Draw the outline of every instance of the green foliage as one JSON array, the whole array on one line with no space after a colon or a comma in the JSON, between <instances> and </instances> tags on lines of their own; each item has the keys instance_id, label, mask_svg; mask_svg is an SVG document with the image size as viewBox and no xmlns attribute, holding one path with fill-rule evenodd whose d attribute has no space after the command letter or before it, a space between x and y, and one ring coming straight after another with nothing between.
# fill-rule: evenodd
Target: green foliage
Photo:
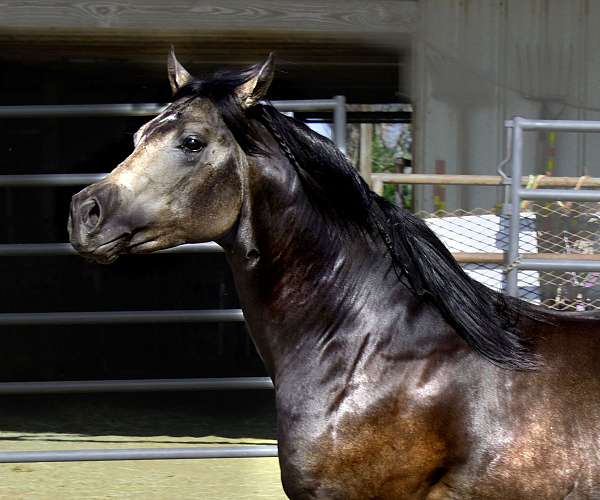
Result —
<instances>
[{"instance_id":1,"label":"green foliage","mask_svg":"<svg viewBox=\"0 0 600 500\"><path fill-rule=\"evenodd\" d=\"M375 173L398 173L396 168L398 149L390 149L385 147L379 134L375 132L373 137L372 158L372 171ZM390 202L396 202L396 192L397 188L402 189L404 206L409 209L412 207L412 186L404 185L399 186L391 184L385 184L384 187L383 197Z\"/></svg>"},{"instance_id":2,"label":"green foliage","mask_svg":"<svg viewBox=\"0 0 600 500\"><path fill-rule=\"evenodd\" d=\"M389 149L384 146L379 134L375 133L374 132L372 154L372 170L377 173L386 172L395 173L395 150Z\"/></svg>"}]
</instances>

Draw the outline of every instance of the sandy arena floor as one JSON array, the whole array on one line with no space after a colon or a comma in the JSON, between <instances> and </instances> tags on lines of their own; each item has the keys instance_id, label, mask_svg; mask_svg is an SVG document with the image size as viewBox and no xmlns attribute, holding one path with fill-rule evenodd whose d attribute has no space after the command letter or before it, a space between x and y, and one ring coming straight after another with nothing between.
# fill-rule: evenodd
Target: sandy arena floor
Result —
<instances>
[{"instance_id":1,"label":"sandy arena floor","mask_svg":"<svg viewBox=\"0 0 600 500\"><path fill-rule=\"evenodd\" d=\"M59 396L3 398L0 416L0 451L140 447L212 446L232 444L275 444L275 424L272 395L264 393L198 393L127 395ZM178 460L62 463L0 464L0 500L91 499L128 499L169 500L200 499L205 500L286 499L280 484L277 459L273 458Z\"/></svg>"}]
</instances>

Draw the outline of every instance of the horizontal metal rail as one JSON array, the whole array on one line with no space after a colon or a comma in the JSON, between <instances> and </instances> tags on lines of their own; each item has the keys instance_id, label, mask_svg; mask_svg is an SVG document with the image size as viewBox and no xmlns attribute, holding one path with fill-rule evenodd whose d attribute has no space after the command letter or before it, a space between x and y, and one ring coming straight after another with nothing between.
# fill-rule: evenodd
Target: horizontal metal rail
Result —
<instances>
[{"instance_id":1,"label":"horizontal metal rail","mask_svg":"<svg viewBox=\"0 0 600 500\"><path fill-rule=\"evenodd\" d=\"M345 104L345 96L335 96L331 99L298 100L286 100L272 101L269 103L280 111L320 111L335 110L341 103Z\"/></svg>"},{"instance_id":2,"label":"horizontal metal rail","mask_svg":"<svg viewBox=\"0 0 600 500\"><path fill-rule=\"evenodd\" d=\"M103 312L99 311L87 312L53 312L31 313L6 313L0 314L0 325L34 325L117 324L154 323L189 322L244 322L244 317L241 309L222 309L210 310L160 310L138 311L111 311Z\"/></svg>"},{"instance_id":3,"label":"horizontal metal rail","mask_svg":"<svg viewBox=\"0 0 600 500\"><path fill-rule=\"evenodd\" d=\"M64 105L30 105L0 106L0 117L4 118L59 117L111 116L152 116L157 114L167 106L167 104L153 103L123 103L119 104L86 104ZM290 100L272 101L269 103L281 111L321 111L334 110L339 103L339 95L332 99Z\"/></svg>"},{"instance_id":4,"label":"horizontal metal rail","mask_svg":"<svg viewBox=\"0 0 600 500\"><path fill-rule=\"evenodd\" d=\"M246 446L238 445L236 446L177 448L97 449L73 450L39 451L0 452L0 463L62 462L85 461L145 460L180 459L243 458L277 457L277 445L260 445Z\"/></svg>"},{"instance_id":5,"label":"horizontal metal rail","mask_svg":"<svg viewBox=\"0 0 600 500\"><path fill-rule=\"evenodd\" d=\"M600 190L578 190L556 189L520 189L518 193L520 199L533 200L560 201L596 202L600 201Z\"/></svg>"},{"instance_id":6,"label":"horizontal metal rail","mask_svg":"<svg viewBox=\"0 0 600 500\"><path fill-rule=\"evenodd\" d=\"M123 380L91 380L57 381L5 382L0 382L0 395L51 394L92 393L115 392L143 392L166 391L193 391L216 390L262 390L273 389L273 383L269 377L229 377L227 378L199 378L177 379L145 379Z\"/></svg>"},{"instance_id":7,"label":"horizontal metal rail","mask_svg":"<svg viewBox=\"0 0 600 500\"><path fill-rule=\"evenodd\" d=\"M545 259L525 259L519 262L518 262L516 267L520 270L528 270L566 272L600 272L600 262L591 260L587 260L563 259L559 260Z\"/></svg>"},{"instance_id":8,"label":"horizontal metal rail","mask_svg":"<svg viewBox=\"0 0 600 500\"><path fill-rule=\"evenodd\" d=\"M70 243L41 243L39 244L0 244L0 257L48 256L57 256L78 255ZM216 243L211 242L206 243L186 244L155 252L159 254L182 254L205 253L223 253L222 247Z\"/></svg>"},{"instance_id":9,"label":"horizontal metal rail","mask_svg":"<svg viewBox=\"0 0 600 500\"><path fill-rule=\"evenodd\" d=\"M41 244L0 244L0 257L56 256L66 256L79 255L69 243L43 243ZM452 252L453 257L460 263L502 264L505 260L504 254L500 252ZM179 246L156 252L156 254L171 254L224 253L222 247L212 241L208 243L188 244ZM591 261L600 260L600 254L566 254L536 253L534 254L524 254L520 257L527 259L558 259L563 260L567 259Z\"/></svg>"},{"instance_id":10,"label":"horizontal metal rail","mask_svg":"<svg viewBox=\"0 0 600 500\"><path fill-rule=\"evenodd\" d=\"M152 116L158 114L167 105L156 103L122 103L118 104L86 104L64 105L24 105L0 106L0 117L5 118L22 118L45 117L49 118L60 117L110 116Z\"/></svg>"},{"instance_id":11,"label":"horizontal metal rail","mask_svg":"<svg viewBox=\"0 0 600 500\"><path fill-rule=\"evenodd\" d=\"M42 243L40 244L0 244L0 257L59 256L66 256L79 255L69 243ZM217 244L213 242L208 243L192 244L183 245L156 252L158 254L168 254L172 253L181 254L208 253L224 253L223 249ZM489 253L477 253L457 252L452 254L456 260L461 263L486 263L503 262L503 254Z\"/></svg>"},{"instance_id":12,"label":"horizontal metal rail","mask_svg":"<svg viewBox=\"0 0 600 500\"><path fill-rule=\"evenodd\" d=\"M91 184L99 181L109 174L104 173L92 173L88 174L39 174L7 175L0 175L0 187L50 187L73 186L81 186Z\"/></svg>"},{"instance_id":13,"label":"horizontal metal rail","mask_svg":"<svg viewBox=\"0 0 600 500\"><path fill-rule=\"evenodd\" d=\"M516 117L515 119L505 121L505 127L515 128L515 126L525 131L544 130L548 130L568 132L600 132L600 121L570 120L547 120L527 119L520 117Z\"/></svg>"}]
</instances>

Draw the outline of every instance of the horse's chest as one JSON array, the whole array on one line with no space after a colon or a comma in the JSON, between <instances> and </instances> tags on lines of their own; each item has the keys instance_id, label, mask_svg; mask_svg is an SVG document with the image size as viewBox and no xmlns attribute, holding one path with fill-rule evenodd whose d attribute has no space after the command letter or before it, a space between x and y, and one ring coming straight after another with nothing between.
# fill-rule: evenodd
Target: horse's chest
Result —
<instances>
[{"instance_id":1,"label":"horse's chest","mask_svg":"<svg viewBox=\"0 0 600 500\"><path fill-rule=\"evenodd\" d=\"M377 410L366 414L349 414L338 420L332 415L329 419L319 418L295 418L293 422L280 419L280 459L284 486L291 499L315 499L319 498L336 499L413 499L426 498L435 475L444 474L440 467L446 455L445 442L420 415L401 415Z\"/></svg>"}]
</instances>

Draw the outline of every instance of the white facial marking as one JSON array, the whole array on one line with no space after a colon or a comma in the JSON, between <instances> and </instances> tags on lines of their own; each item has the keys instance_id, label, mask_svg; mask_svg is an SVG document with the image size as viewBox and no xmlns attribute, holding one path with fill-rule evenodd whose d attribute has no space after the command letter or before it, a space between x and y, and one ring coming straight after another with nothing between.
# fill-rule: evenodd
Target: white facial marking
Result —
<instances>
[{"instance_id":1,"label":"white facial marking","mask_svg":"<svg viewBox=\"0 0 600 500\"><path fill-rule=\"evenodd\" d=\"M134 145L137 146L141 142L147 138L146 132L150 127L152 125L157 125L171 121L176 121L178 118L178 112L173 112L165 116L160 115L151 120L142 126L134 136Z\"/></svg>"},{"instance_id":2,"label":"white facial marking","mask_svg":"<svg viewBox=\"0 0 600 500\"><path fill-rule=\"evenodd\" d=\"M157 124L164 123L162 122L174 121L178 119L177 113L173 113L164 117L157 121ZM156 119L160 118L161 117L157 117Z\"/></svg>"},{"instance_id":3,"label":"white facial marking","mask_svg":"<svg viewBox=\"0 0 600 500\"><path fill-rule=\"evenodd\" d=\"M133 191L135 185L137 179L138 181L138 176L133 172L129 170L124 170L119 173L116 179L116 183L126 189Z\"/></svg>"}]
</instances>

